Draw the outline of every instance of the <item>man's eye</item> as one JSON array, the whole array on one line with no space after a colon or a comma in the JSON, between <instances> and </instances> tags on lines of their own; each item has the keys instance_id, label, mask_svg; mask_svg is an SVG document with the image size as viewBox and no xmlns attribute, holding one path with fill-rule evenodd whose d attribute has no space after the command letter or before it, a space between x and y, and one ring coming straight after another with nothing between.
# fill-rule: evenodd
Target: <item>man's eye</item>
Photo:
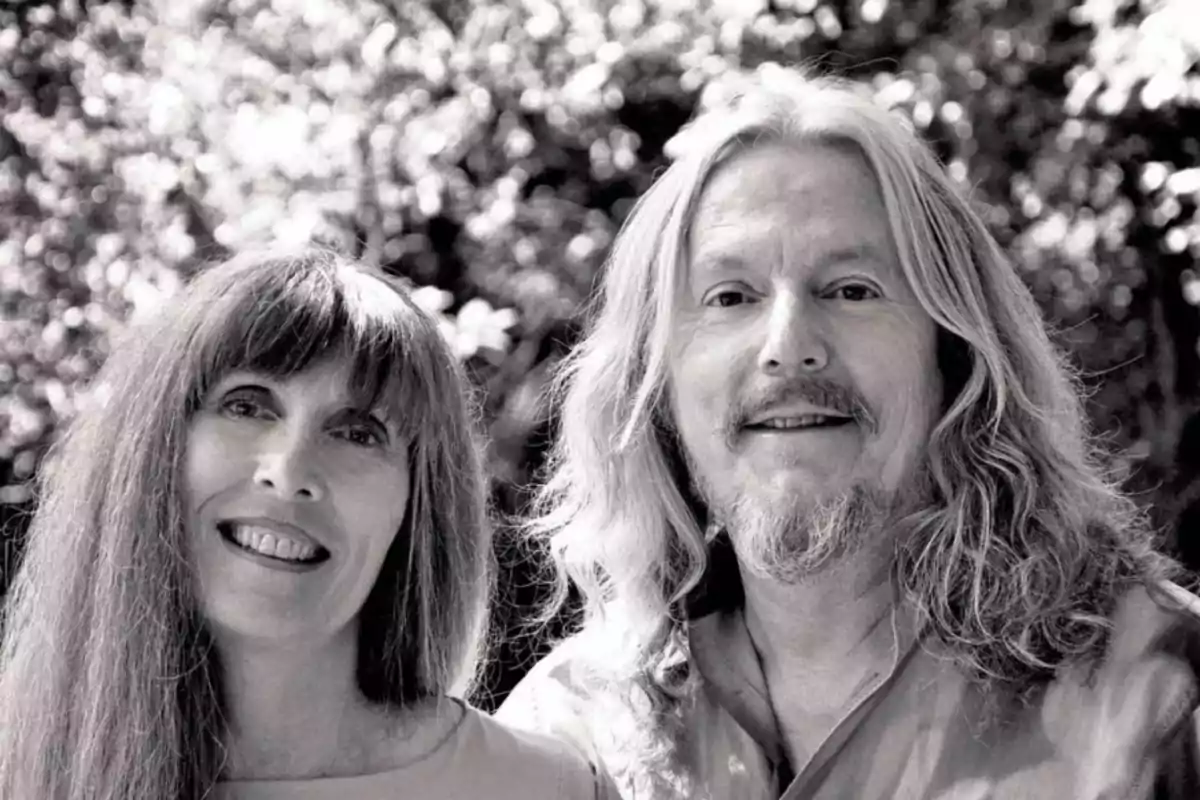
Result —
<instances>
[{"instance_id":1,"label":"man's eye","mask_svg":"<svg viewBox=\"0 0 1200 800\"><path fill-rule=\"evenodd\" d=\"M878 298L880 295L874 288L868 285L854 283L856 284L845 284L835 287L829 294L836 299L854 302L859 302Z\"/></svg>"}]
</instances>

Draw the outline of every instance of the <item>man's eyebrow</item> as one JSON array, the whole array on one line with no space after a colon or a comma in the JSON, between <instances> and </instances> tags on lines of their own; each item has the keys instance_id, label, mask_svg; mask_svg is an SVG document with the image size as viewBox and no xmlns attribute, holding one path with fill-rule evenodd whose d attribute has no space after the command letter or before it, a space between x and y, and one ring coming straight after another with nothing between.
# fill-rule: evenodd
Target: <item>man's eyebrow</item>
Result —
<instances>
[{"instance_id":1,"label":"man's eyebrow","mask_svg":"<svg viewBox=\"0 0 1200 800\"><path fill-rule=\"evenodd\" d=\"M722 246L714 246L709 250L700 252L690 260L691 272L697 275L709 275L745 271L749 267L747 261L742 254ZM821 255L816 268L825 268L851 262L867 262L880 266L887 266L889 261L884 251L873 243L867 242L838 247Z\"/></svg>"},{"instance_id":2,"label":"man's eyebrow","mask_svg":"<svg viewBox=\"0 0 1200 800\"><path fill-rule=\"evenodd\" d=\"M882 251L872 243L859 243L837 248L823 255L820 260L819 266L826 267L848 262L861 261L869 261L881 265L887 265L887 260Z\"/></svg>"},{"instance_id":3,"label":"man's eyebrow","mask_svg":"<svg viewBox=\"0 0 1200 800\"><path fill-rule=\"evenodd\" d=\"M714 250L707 252L702 252L692 260L693 270L700 273L713 273L727 271L737 271L746 269L746 261L740 256L721 250Z\"/></svg>"}]
</instances>

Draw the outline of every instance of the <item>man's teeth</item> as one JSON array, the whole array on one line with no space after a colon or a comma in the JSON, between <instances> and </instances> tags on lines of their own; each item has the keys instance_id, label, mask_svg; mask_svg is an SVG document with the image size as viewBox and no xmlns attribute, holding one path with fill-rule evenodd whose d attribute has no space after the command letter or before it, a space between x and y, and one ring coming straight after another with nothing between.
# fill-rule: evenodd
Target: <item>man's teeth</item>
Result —
<instances>
[{"instance_id":1,"label":"man's teeth","mask_svg":"<svg viewBox=\"0 0 1200 800\"><path fill-rule=\"evenodd\" d=\"M264 555L284 560L303 561L313 558L317 551L313 545L301 543L268 530L247 526L235 525L232 532L233 538L242 546Z\"/></svg>"},{"instance_id":2,"label":"man's teeth","mask_svg":"<svg viewBox=\"0 0 1200 800\"><path fill-rule=\"evenodd\" d=\"M768 419L761 423L762 427L778 429L789 429L822 425L834 423L844 422L846 418L816 414L806 414L801 416Z\"/></svg>"}]
</instances>

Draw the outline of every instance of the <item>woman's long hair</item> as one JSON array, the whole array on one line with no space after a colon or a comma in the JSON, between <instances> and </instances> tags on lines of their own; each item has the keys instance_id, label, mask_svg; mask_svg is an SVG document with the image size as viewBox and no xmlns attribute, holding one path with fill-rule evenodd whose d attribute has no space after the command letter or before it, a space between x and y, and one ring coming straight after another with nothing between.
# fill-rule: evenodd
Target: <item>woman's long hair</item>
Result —
<instances>
[{"instance_id":1,"label":"woman's long hair","mask_svg":"<svg viewBox=\"0 0 1200 800\"><path fill-rule=\"evenodd\" d=\"M709 555L702 514L680 469L679 446L663 403L668 333L685 263L689 223L707 179L718 166L759 143L826 144L853 149L876 177L907 281L939 329L938 357L946 402L927 449L935 502L910 519L896 566L897 584L933 635L942 641L968 674L983 682L1023 690L1061 666L1096 655L1104 645L1109 608L1123 586L1163 574L1170 566L1157 556L1137 508L1117 489L1088 433L1077 379L1050 341L1038 308L1009 261L912 128L851 86L831 79L811 79L778 68L760 73L735 102L700 117L680 135L683 153L640 200L615 243L584 341L564 364L556 388L563 423L530 531L548 546L557 566L561 601L570 578L584 597L583 622L571 652L598 654L594 666L643 719L642 762L666 773L675 742L685 735L676 712L686 685L683 601L705 573Z\"/></svg>"},{"instance_id":2,"label":"woman's long hair","mask_svg":"<svg viewBox=\"0 0 1200 800\"><path fill-rule=\"evenodd\" d=\"M196 800L208 794L220 774L225 720L220 667L198 611L194 578L188 565L182 471L187 425L209 387L231 370L246 369L287 377L330 357L349 360L354 392L396 408L408 443L412 486L408 511L360 616L358 685L368 700L399 706L426 695L467 691L476 675L492 578L490 536L474 412L460 367L431 319L391 280L323 250L291 256L244 256L202 273L151 322L132 329L115 344L95 383L93 397L68 426L41 472L40 501L6 605L0 664L0 797L36 800Z\"/></svg>"}]
</instances>

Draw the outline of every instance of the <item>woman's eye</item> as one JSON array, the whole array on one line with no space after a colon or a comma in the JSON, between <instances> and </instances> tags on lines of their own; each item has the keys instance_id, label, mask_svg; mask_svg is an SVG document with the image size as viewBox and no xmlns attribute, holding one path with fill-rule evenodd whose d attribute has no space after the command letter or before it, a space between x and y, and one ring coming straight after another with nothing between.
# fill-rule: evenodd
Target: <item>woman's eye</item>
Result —
<instances>
[{"instance_id":1,"label":"woman's eye","mask_svg":"<svg viewBox=\"0 0 1200 800\"><path fill-rule=\"evenodd\" d=\"M378 447L386 444L386 434L380 431L379 426L365 423L345 424L335 429L335 436L355 445L362 447Z\"/></svg>"},{"instance_id":2,"label":"woman's eye","mask_svg":"<svg viewBox=\"0 0 1200 800\"><path fill-rule=\"evenodd\" d=\"M751 299L748 293L744 290L733 288L726 288L710 293L706 299L705 304L711 306L721 307L725 308L737 306L750 301Z\"/></svg>"},{"instance_id":3,"label":"woman's eye","mask_svg":"<svg viewBox=\"0 0 1200 800\"><path fill-rule=\"evenodd\" d=\"M829 294L836 299L854 302L859 302L877 298L881 295L872 287L864 284L844 284L834 288Z\"/></svg>"},{"instance_id":4,"label":"woman's eye","mask_svg":"<svg viewBox=\"0 0 1200 800\"><path fill-rule=\"evenodd\" d=\"M271 414L271 410L265 402L253 393L239 391L228 395L223 399L219 407L222 414L234 418L268 418Z\"/></svg>"},{"instance_id":5,"label":"woman's eye","mask_svg":"<svg viewBox=\"0 0 1200 800\"><path fill-rule=\"evenodd\" d=\"M223 404L223 410L232 417L251 417L256 415L259 410L257 406L249 401L245 400L231 400Z\"/></svg>"}]
</instances>

